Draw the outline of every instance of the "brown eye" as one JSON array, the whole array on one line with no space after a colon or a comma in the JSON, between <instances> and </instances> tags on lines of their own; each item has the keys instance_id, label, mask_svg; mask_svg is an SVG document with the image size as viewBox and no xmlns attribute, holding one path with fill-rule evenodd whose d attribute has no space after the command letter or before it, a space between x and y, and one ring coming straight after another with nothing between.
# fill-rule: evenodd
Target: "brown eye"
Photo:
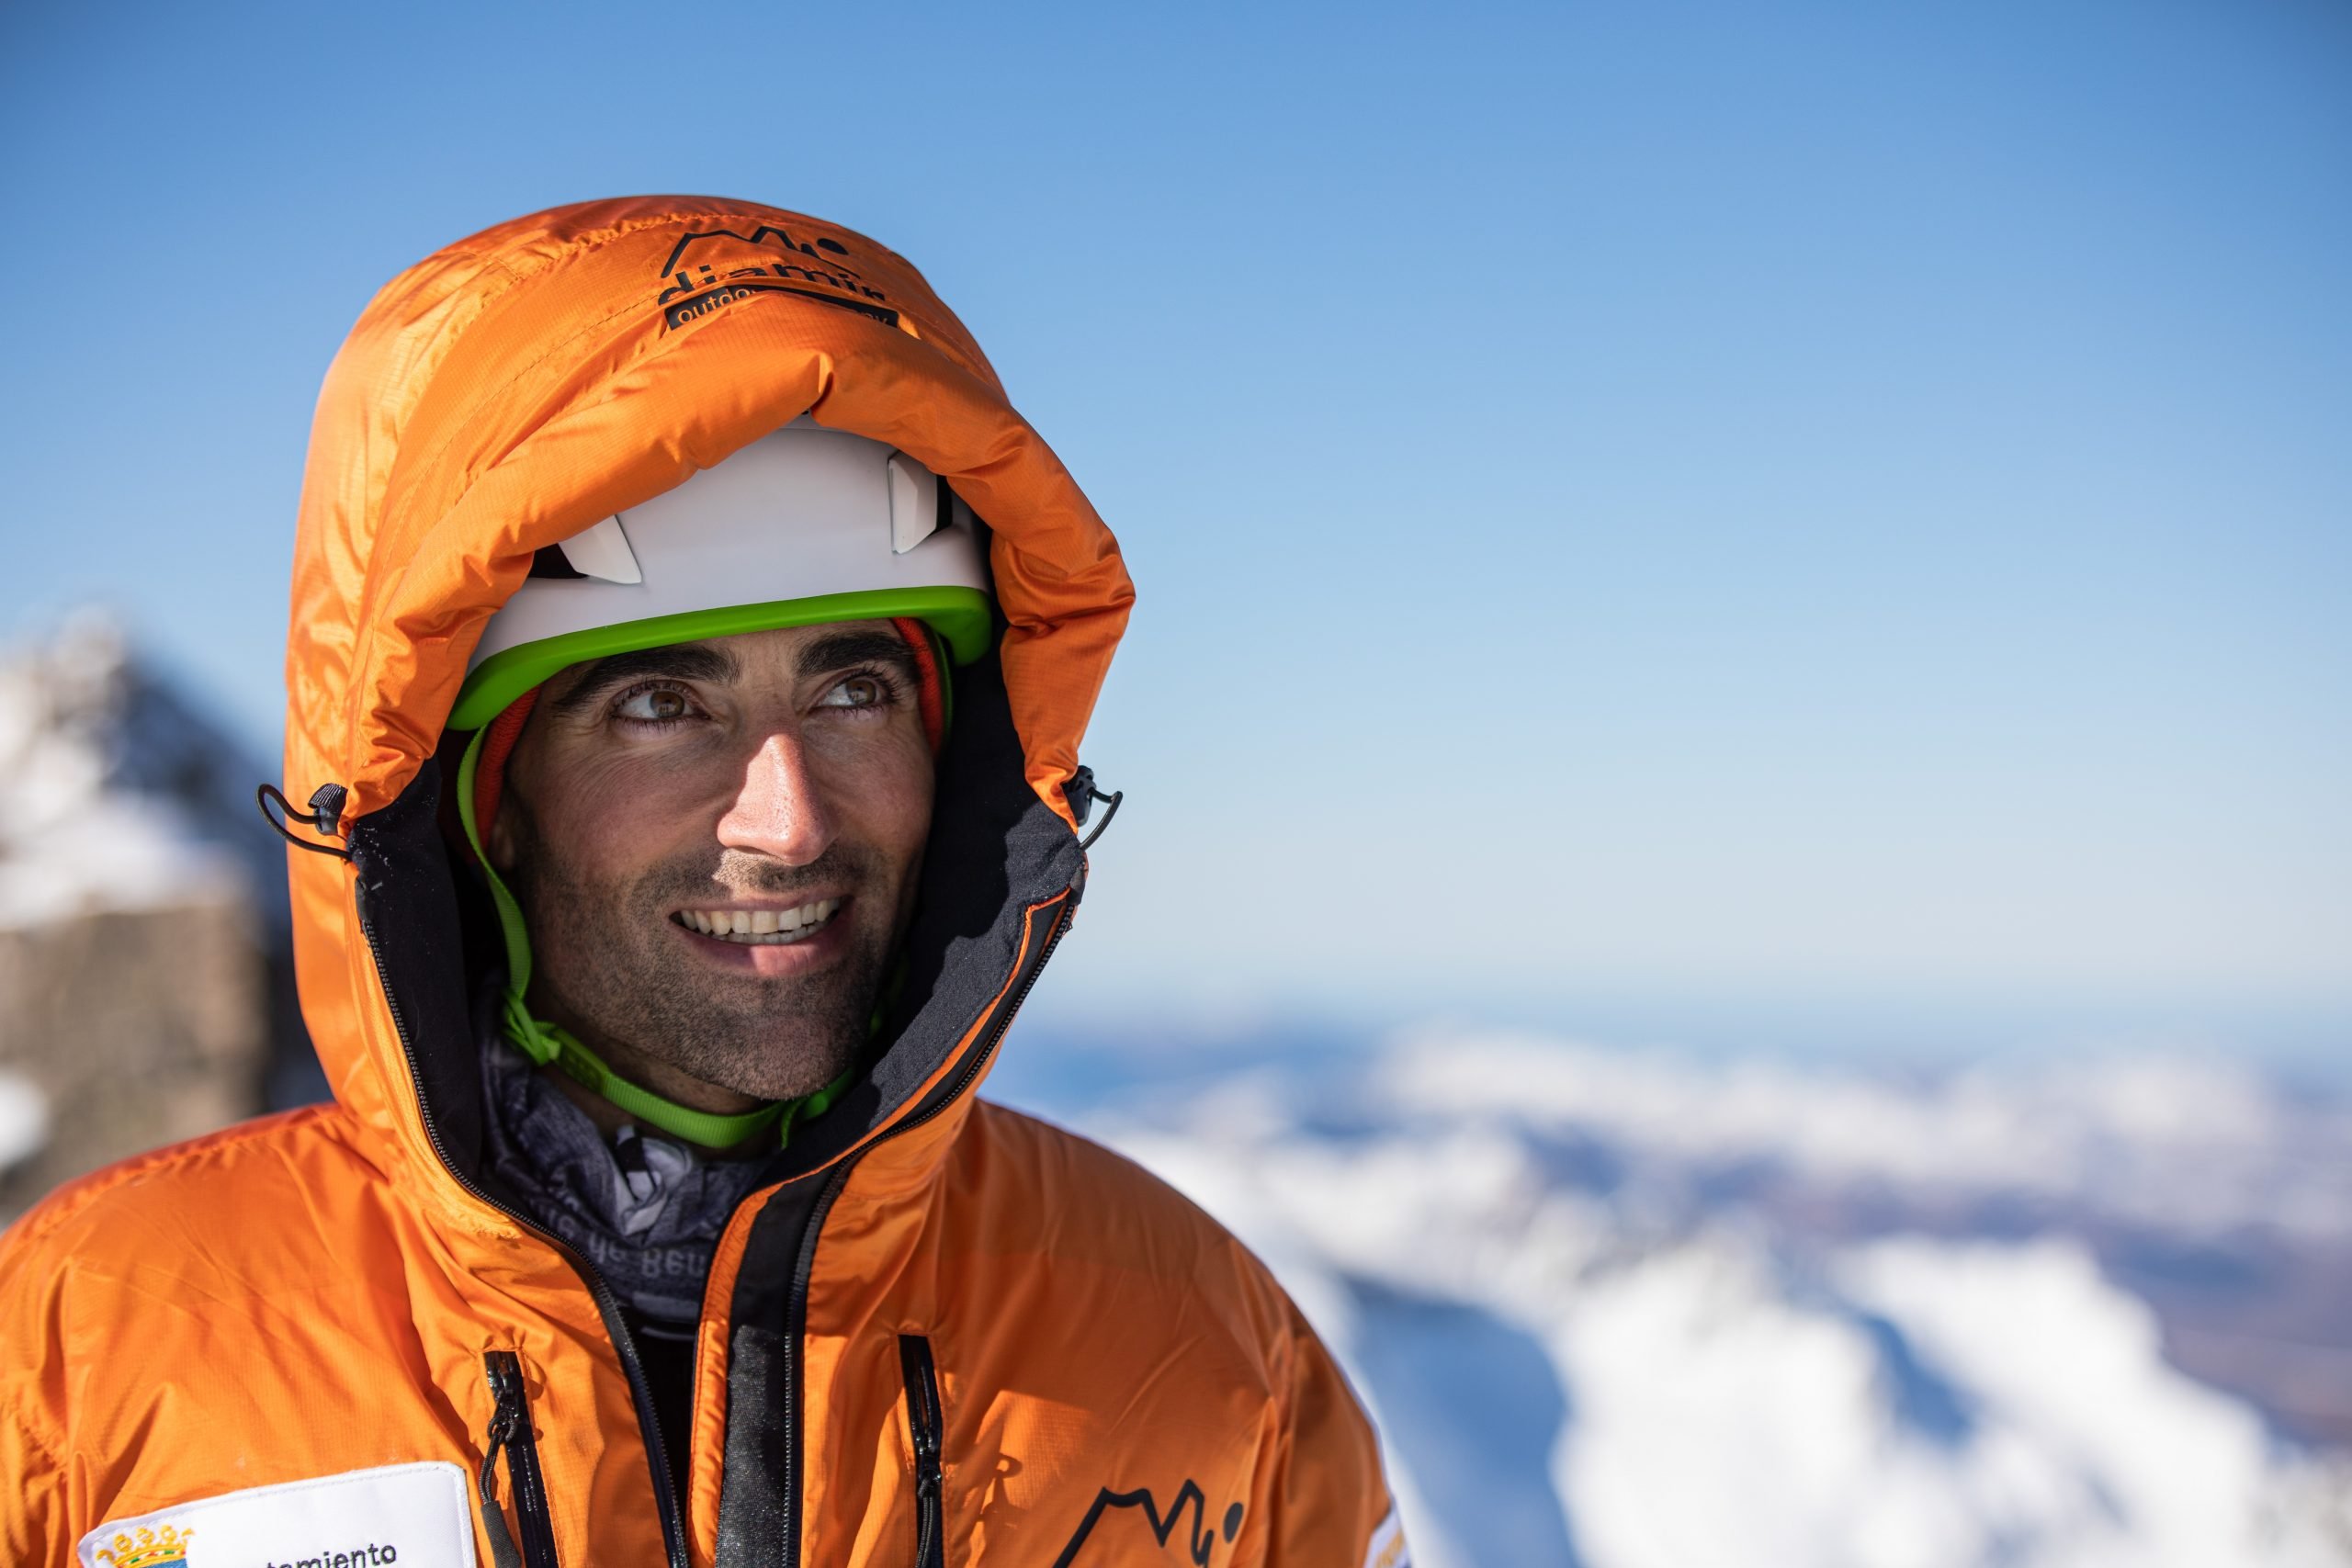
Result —
<instances>
[{"instance_id":1,"label":"brown eye","mask_svg":"<svg viewBox=\"0 0 2352 1568\"><path fill-rule=\"evenodd\" d=\"M890 689L878 678L867 674L848 677L831 689L821 705L858 708L877 706L887 703L890 695Z\"/></svg>"},{"instance_id":2,"label":"brown eye","mask_svg":"<svg viewBox=\"0 0 2352 1568\"><path fill-rule=\"evenodd\" d=\"M684 718L692 713L692 706L684 694L671 688L657 687L644 689L628 694L616 704L614 711L616 716L632 722L662 723Z\"/></svg>"}]
</instances>

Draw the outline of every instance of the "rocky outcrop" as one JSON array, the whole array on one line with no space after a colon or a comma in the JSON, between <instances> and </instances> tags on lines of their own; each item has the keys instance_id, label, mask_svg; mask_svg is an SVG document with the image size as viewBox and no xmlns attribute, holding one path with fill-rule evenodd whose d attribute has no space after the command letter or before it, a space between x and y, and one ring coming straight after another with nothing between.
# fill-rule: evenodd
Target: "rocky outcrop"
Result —
<instances>
[{"instance_id":1,"label":"rocky outcrop","mask_svg":"<svg viewBox=\"0 0 2352 1568\"><path fill-rule=\"evenodd\" d=\"M0 1217L12 1217L63 1180L146 1149L209 1132L264 1109L269 1051L268 961L248 898L233 888L177 906L73 914L0 932L0 1066L34 1089L46 1106L46 1134L38 1149L0 1175Z\"/></svg>"}]
</instances>

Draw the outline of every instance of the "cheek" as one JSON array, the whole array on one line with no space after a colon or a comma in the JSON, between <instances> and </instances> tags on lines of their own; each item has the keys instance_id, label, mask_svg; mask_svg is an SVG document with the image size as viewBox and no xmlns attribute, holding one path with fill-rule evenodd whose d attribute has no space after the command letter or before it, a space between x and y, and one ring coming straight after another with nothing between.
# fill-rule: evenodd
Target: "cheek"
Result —
<instances>
[{"instance_id":1,"label":"cheek","mask_svg":"<svg viewBox=\"0 0 2352 1568\"><path fill-rule=\"evenodd\" d=\"M703 802L696 797L709 795L690 769L662 766L647 756L609 755L584 757L554 769L534 807L545 842L560 846L579 883L607 887L626 885L646 868L673 855Z\"/></svg>"},{"instance_id":2,"label":"cheek","mask_svg":"<svg viewBox=\"0 0 2352 1568\"><path fill-rule=\"evenodd\" d=\"M842 754L827 761L828 790L842 827L902 873L910 874L928 836L933 803L935 772L930 750L918 730L876 738L876 744L843 749Z\"/></svg>"}]
</instances>

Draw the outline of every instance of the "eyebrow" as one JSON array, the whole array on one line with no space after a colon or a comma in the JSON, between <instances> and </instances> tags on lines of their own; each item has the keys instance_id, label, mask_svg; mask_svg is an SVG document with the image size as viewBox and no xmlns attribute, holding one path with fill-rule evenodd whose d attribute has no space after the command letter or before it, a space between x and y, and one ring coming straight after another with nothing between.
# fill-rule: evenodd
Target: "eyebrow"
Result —
<instances>
[{"instance_id":1,"label":"eyebrow","mask_svg":"<svg viewBox=\"0 0 2352 1568\"><path fill-rule=\"evenodd\" d=\"M577 681L549 703L553 712L568 717L589 706L616 685L648 678L668 678L729 685L741 678L741 665L730 653L706 643L685 643L616 654L590 663ZM917 661L903 637L892 632L859 628L821 637L803 648L797 660L797 674L804 679L862 663L887 663L910 682L918 678Z\"/></svg>"},{"instance_id":2,"label":"eyebrow","mask_svg":"<svg viewBox=\"0 0 2352 1568\"><path fill-rule=\"evenodd\" d=\"M888 664L910 682L918 677L917 662L906 640L893 630L862 629L834 634L813 641L800 651L796 671L804 679L862 663Z\"/></svg>"}]
</instances>

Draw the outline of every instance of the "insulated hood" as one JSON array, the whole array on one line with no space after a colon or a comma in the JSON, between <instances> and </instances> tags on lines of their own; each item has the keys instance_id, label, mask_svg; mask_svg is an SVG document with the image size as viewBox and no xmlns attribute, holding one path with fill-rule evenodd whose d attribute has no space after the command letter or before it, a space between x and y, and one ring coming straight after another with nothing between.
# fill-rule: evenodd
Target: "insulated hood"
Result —
<instances>
[{"instance_id":1,"label":"insulated hood","mask_svg":"<svg viewBox=\"0 0 2352 1568\"><path fill-rule=\"evenodd\" d=\"M1024 806L998 795L946 854L946 863L1005 860L998 946L1027 941L1018 907L1079 863L1065 784L1133 596L1114 540L1048 446L1012 407L981 350L907 261L860 234L775 208L702 197L638 197L568 206L508 222L447 248L392 280L368 307L328 373L315 416L299 521L288 651L287 793L300 801L329 783L346 789L340 824L356 858L289 853L305 1016L338 1100L411 1158L468 1135L461 1107L437 1133L417 1112L438 1068L415 1037L454 1028L439 974L454 969L460 936L430 870L392 845L415 843L451 707L486 621L526 577L536 552L646 502L799 416L896 446L943 479L991 528L990 568L1005 629L978 688L1002 719L996 756L964 759L988 780L1010 779ZM880 1079L863 1113L867 1135L939 1085L959 1046L951 1029ZM953 975L980 934L968 909L933 939L932 976ZM433 995L403 1003L399 967Z\"/></svg>"}]
</instances>

